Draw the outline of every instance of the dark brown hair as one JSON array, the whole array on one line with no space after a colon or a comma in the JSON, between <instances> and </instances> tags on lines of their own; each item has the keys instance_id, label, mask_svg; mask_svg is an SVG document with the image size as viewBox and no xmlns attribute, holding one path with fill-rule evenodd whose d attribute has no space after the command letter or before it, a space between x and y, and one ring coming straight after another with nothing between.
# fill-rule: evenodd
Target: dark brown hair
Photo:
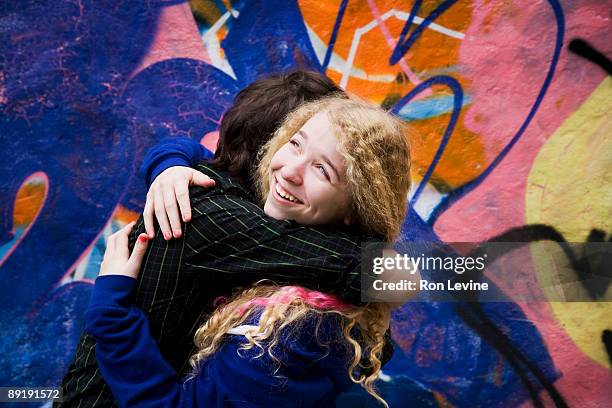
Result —
<instances>
[{"instance_id":1,"label":"dark brown hair","mask_svg":"<svg viewBox=\"0 0 612 408\"><path fill-rule=\"evenodd\" d=\"M319 72L299 70L258 79L240 91L234 100L233 104L225 114L221 122L218 145L214 158L211 162L215 167L225 170L247 187L253 191L252 180L257 162L257 154L262 146L269 140L287 115L303 103L334 94L347 95L330 79Z\"/></svg>"}]
</instances>

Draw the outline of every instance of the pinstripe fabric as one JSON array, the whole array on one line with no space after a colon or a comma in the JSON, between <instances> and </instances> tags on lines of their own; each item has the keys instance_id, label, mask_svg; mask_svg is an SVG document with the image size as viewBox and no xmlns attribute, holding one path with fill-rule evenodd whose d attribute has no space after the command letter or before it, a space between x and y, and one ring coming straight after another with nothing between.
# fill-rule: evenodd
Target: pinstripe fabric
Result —
<instances>
[{"instance_id":1,"label":"pinstripe fabric","mask_svg":"<svg viewBox=\"0 0 612 408\"><path fill-rule=\"evenodd\" d=\"M182 238L165 242L159 232L150 243L141 271L135 302L148 316L152 336L157 339L161 352L169 363L182 374L189 370L188 358L193 352L192 340L196 329L212 311L212 300L218 295L231 293L233 288L249 286L260 279L269 279L279 284L298 284L314 289L338 294L354 304L360 303L360 243L373 238L327 228L302 227L291 221L274 220L266 216L243 187L230 179L225 173L202 164L198 169L216 180L216 187L211 190L191 188L192 221L183 226ZM64 407L102 407L115 406L115 402L97 367L95 359L95 340L84 332L77 349L75 359L63 381ZM145 231L141 218L131 237L132 244L139 233Z\"/></svg>"}]
</instances>

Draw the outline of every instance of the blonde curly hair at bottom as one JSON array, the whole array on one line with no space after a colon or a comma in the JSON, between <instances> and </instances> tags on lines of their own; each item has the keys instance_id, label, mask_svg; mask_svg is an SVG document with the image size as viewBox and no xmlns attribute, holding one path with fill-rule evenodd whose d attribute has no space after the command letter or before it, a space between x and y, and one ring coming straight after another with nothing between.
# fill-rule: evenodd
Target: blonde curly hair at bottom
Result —
<instances>
[{"instance_id":1,"label":"blonde curly hair at bottom","mask_svg":"<svg viewBox=\"0 0 612 408\"><path fill-rule=\"evenodd\" d=\"M192 376L196 375L202 362L213 355L223 344L230 329L242 325L251 316L261 310L259 326L245 332L246 341L238 350L249 350L256 347L260 350L256 357L260 357L266 352L277 365L277 371L282 363L274 353L275 348L278 344L281 331L286 328L297 331L306 318L314 319L316 328L313 334L321 347L328 348L329 344L319 341L318 327L329 314L342 317L340 327L347 351L347 368L349 379L358 384L387 408L387 403L375 390L374 383L378 378L382 366L381 357L385 342L384 335L389 325L391 308L385 303L373 303L360 307L345 304L335 296L301 288L301 293L291 293L291 297L284 296L287 288L295 287L264 285L256 285L236 295L233 300L216 310L206 323L197 330L194 340L198 352L190 358L190 363L194 370ZM313 295L323 299L323 305L318 302L312 302ZM354 329L358 329L358 338L356 339Z\"/></svg>"},{"instance_id":2,"label":"blonde curly hair at bottom","mask_svg":"<svg viewBox=\"0 0 612 408\"><path fill-rule=\"evenodd\" d=\"M309 119L319 112L326 112L338 139L338 149L344 159L347 170L346 176L352 201L351 215L356 226L365 233L384 237L388 241L393 241L398 234L405 214L410 183L410 164L409 147L404 134L403 124L385 111L366 102L338 97L331 97L305 104L290 114L272 138L262 149L257 174L258 197L264 202L269 192L270 164L273 156ZM343 337L349 350L348 375L352 381L359 384L386 407L387 403L375 390L374 384L380 373L382 352L385 342L384 335L389 325L391 306L385 303L370 303L363 306L347 305L335 296L312 291L291 292L291 297L284 296L287 287L256 285L236 296L231 302L216 310L206 323L197 330L194 340L198 351L190 360L195 375L201 362L211 356L222 344L229 330L242 324L254 313L261 311L258 328L245 332L246 342L240 348L245 351L256 347L260 350L259 357L265 352L280 364L273 351L279 340L279 334L286 326L299 331L299 323L308 317L321 319L330 314L341 316ZM359 339L354 338L354 328L358 328Z\"/></svg>"}]
</instances>

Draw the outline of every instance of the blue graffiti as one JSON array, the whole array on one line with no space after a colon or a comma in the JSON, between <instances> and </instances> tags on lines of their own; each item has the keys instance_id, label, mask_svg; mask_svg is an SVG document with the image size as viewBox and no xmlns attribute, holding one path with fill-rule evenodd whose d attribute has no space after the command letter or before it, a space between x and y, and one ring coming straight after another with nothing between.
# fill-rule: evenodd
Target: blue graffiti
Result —
<instances>
[{"instance_id":1,"label":"blue graffiti","mask_svg":"<svg viewBox=\"0 0 612 408\"><path fill-rule=\"evenodd\" d=\"M348 0L342 0L337 15L328 45L322 66L322 70L326 70L331 60L331 57L333 52L341 24L348 4Z\"/></svg>"},{"instance_id":2,"label":"blue graffiti","mask_svg":"<svg viewBox=\"0 0 612 408\"><path fill-rule=\"evenodd\" d=\"M437 7L411 32L407 40L406 37L420 8L422 0L415 0L409 16L390 58L390 65L394 65L400 60L402 56L406 54L412 45L417 41L420 36L428 26L445 12L459 0L446 0Z\"/></svg>"},{"instance_id":3,"label":"blue graffiti","mask_svg":"<svg viewBox=\"0 0 612 408\"><path fill-rule=\"evenodd\" d=\"M2 22L13 21L0 27L0 63L3 80L4 99L0 106L1 157L15 157L0 164L0 194L1 200L0 243L7 243L14 238L13 215L15 194L22 182L33 173L44 172L48 181L46 199L35 222L0 267L0 325L4 333L11 333L0 341L0 352L4 355L0 372L0 383L7 385L56 385L70 358L82 325L83 310L88 300L90 285L81 283L57 286L61 279L71 268L103 228L124 192L125 180L133 169L131 158L134 153L131 136L118 132L119 119L115 113L115 103L120 87L145 53L156 26L157 10L164 3L63 1L25 1L2 5ZM114 50L103 55L101 49Z\"/></svg>"},{"instance_id":4,"label":"blue graffiti","mask_svg":"<svg viewBox=\"0 0 612 408\"><path fill-rule=\"evenodd\" d=\"M233 22L226 38L221 42L226 56L238 79L238 84L241 88L263 75L279 72L294 68L322 71L322 70L308 36L304 21L296 0L285 1L281 3L274 1L255 0L245 2L234 7L239 11L239 16Z\"/></svg>"},{"instance_id":5,"label":"blue graffiti","mask_svg":"<svg viewBox=\"0 0 612 408\"><path fill-rule=\"evenodd\" d=\"M397 116L408 122L413 121L434 118L451 112L455 109L454 106L455 95L443 95L441 96L434 96L423 100L413 101L405 106L397 112ZM464 94L462 104L462 108L468 105L473 101L469 95Z\"/></svg>"},{"instance_id":6,"label":"blue graffiti","mask_svg":"<svg viewBox=\"0 0 612 408\"><path fill-rule=\"evenodd\" d=\"M391 111L392 113L397 114L404 109L409 102L420 93L434 85L446 85L453 92L453 104L452 113L448 124L437 151L411 200L411 206L417 201L422 191L425 187L440 159L444 151L457 123L463 102L463 90L459 82L454 78L447 76L435 76L423 82L417 86L395 104Z\"/></svg>"}]
</instances>

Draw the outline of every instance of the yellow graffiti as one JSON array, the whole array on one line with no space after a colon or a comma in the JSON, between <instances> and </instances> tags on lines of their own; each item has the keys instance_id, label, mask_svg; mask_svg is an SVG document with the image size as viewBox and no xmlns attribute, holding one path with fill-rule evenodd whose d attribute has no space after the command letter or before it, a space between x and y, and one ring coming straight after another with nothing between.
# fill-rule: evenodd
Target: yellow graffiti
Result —
<instances>
[{"instance_id":1,"label":"yellow graffiti","mask_svg":"<svg viewBox=\"0 0 612 408\"><path fill-rule=\"evenodd\" d=\"M574 112L548 140L539 153L529 174L526 196L526 215L528 223L544 223L550 225L563 234L568 242L584 242L592 228L602 230L609 234L612 230L612 167L612 139L609 132L612 127L612 80L608 76L582 106ZM605 366L610 364L601 339L602 330L611 328L612 303L578 302L571 303L551 302L551 308L555 316L578 347L594 360ZM547 272L538 261L541 257L534 253L534 262L537 273L544 276ZM586 290L575 284L572 290L583 291L582 296L587 296ZM606 296L610 295L612 291L612 285L607 290Z\"/></svg>"}]
</instances>

